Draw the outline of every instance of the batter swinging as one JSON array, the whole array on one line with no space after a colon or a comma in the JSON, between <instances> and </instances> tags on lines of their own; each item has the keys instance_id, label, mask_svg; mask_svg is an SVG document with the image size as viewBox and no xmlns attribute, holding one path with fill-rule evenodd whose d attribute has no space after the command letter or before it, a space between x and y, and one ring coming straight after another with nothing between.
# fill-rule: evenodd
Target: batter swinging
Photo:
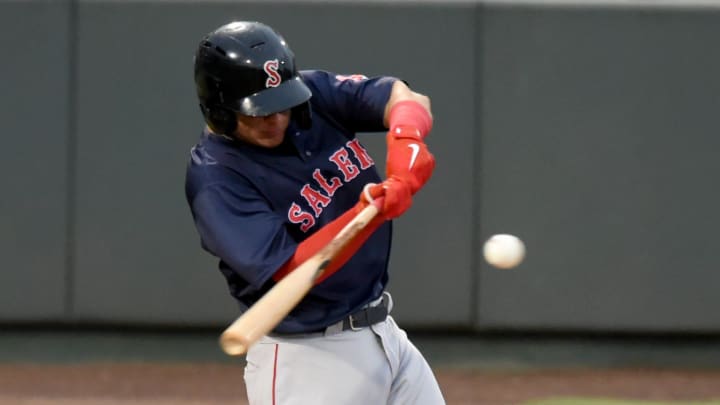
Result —
<instances>
[{"instance_id":1,"label":"batter swinging","mask_svg":"<svg viewBox=\"0 0 720 405\"><path fill-rule=\"evenodd\" d=\"M207 124L198 144L192 148L186 174L186 195L204 249L219 258L219 267L242 310L247 309L277 282L321 248L360 211L375 198L385 198L379 214L330 266L305 298L270 334L251 347L246 356L245 381L250 404L444 404L443 398L429 365L389 314L394 303L386 289L391 238L391 220L403 214L411 206L412 198L429 179L436 163L423 140L433 127L429 99L393 77L344 76L318 70L297 71L293 53L280 35L263 23L241 21L225 25L203 37L195 54L195 81L200 107ZM380 179L373 159L354 135L359 132L387 131L386 180Z\"/></svg>"}]
</instances>

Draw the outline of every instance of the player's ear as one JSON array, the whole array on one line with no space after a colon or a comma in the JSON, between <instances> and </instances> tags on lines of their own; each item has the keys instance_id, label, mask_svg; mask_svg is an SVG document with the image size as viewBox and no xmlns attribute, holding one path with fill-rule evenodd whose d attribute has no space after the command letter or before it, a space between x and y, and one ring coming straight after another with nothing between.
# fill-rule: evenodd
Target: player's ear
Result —
<instances>
[{"instance_id":1,"label":"player's ear","mask_svg":"<svg viewBox=\"0 0 720 405\"><path fill-rule=\"evenodd\" d=\"M200 104L200 108L207 124L213 132L230 136L234 133L237 127L237 120L235 112L221 107L211 107Z\"/></svg>"}]
</instances>

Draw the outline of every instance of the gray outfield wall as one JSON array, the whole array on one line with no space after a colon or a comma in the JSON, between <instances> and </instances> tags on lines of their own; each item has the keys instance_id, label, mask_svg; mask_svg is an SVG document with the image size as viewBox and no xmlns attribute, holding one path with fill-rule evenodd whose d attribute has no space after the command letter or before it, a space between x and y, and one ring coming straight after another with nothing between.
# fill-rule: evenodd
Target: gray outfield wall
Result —
<instances>
[{"instance_id":1,"label":"gray outfield wall","mask_svg":"<svg viewBox=\"0 0 720 405\"><path fill-rule=\"evenodd\" d=\"M719 9L505 5L501 3L315 3L140 1L0 1L3 95L0 99L0 123L6 140L0 173L2 188L0 322L103 323L158 325L223 325L237 312L213 259L201 251L183 195L184 163L202 125L192 86L192 53L203 34L232 19L262 20L280 30L295 51L301 68L322 68L340 73L391 74L407 79L415 89L431 96L436 123L429 143L439 162L436 173L409 213L397 221L390 287L396 298L395 316L406 326L484 330L720 331L719 259L715 252L720 194L715 182L720 168L717 110L720 92ZM494 270L482 261L481 241L500 231L519 235L528 243L528 259L513 271ZM366 134L361 138L375 156L384 156L383 134Z\"/></svg>"}]
</instances>

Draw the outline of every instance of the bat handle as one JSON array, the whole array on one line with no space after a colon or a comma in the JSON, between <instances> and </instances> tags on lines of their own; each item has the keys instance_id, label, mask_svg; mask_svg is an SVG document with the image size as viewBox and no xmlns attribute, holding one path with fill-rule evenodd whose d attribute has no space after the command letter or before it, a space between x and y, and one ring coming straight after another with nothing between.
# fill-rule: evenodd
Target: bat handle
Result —
<instances>
[{"instance_id":1,"label":"bat handle","mask_svg":"<svg viewBox=\"0 0 720 405\"><path fill-rule=\"evenodd\" d=\"M384 204L384 196L374 199L370 204L376 207L379 213L382 209Z\"/></svg>"}]
</instances>

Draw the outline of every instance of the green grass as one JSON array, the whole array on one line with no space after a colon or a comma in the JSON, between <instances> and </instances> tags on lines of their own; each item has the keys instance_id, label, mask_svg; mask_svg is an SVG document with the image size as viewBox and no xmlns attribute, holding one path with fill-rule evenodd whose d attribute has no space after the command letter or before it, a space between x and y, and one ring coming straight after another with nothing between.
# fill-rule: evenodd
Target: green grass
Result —
<instances>
[{"instance_id":1,"label":"green grass","mask_svg":"<svg viewBox=\"0 0 720 405\"><path fill-rule=\"evenodd\" d=\"M665 401L663 402L609 399L596 398L549 398L549 399L529 401L522 404L523 405L720 405L720 399L704 401Z\"/></svg>"}]
</instances>

